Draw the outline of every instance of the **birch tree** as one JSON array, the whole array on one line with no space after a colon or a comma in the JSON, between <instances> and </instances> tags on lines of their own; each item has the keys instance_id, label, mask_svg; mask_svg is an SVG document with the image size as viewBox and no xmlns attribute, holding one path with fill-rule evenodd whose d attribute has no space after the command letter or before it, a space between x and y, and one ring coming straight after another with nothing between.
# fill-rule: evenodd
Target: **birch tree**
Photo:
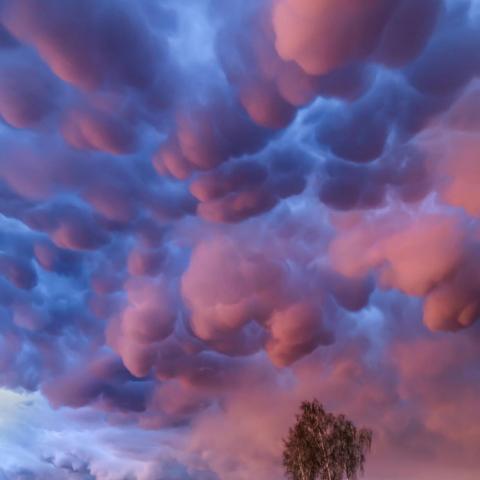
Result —
<instances>
[{"instance_id":1,"label":"birch tree","mask_svg":"<svg viewBox=\"0 0 480 480\"><path fill-rule=\"evenodd\" d=\"M316 399L311 402L302 402L300 412L296 418L296 424L290 429L287 437L284 441L283 464L288 478L292 480L328 480L357 479L359 473L363 473L366 454L370 450L372 439L372 432L364 428L357 429L354 424L343 415L336 416L326 412L322 405Z\"/></svg>"}]
</instances>

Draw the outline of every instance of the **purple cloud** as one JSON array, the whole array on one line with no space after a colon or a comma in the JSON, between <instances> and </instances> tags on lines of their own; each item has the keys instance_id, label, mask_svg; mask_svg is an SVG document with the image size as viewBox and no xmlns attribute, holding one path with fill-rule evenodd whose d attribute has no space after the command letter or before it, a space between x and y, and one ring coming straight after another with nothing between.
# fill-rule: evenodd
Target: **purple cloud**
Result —
<instances>
[{"instance_id":1,"label":"purple cloud","mask_svg":"<svg viewBox=\"0 0 480 480\"><path fill-rule=\"evenodd\" d=\"M119 480L236 480L281 478L281 444L300 401L316 396L327 406L375 429L375 448L367 464L369 479L474 479L480 465L475 447L480 437L478 410L480 214L479 18L475 0L370 0L364 4L343 0L154 1L0 0L0 389L0 479Z\"/></svg>"}]
</instances>

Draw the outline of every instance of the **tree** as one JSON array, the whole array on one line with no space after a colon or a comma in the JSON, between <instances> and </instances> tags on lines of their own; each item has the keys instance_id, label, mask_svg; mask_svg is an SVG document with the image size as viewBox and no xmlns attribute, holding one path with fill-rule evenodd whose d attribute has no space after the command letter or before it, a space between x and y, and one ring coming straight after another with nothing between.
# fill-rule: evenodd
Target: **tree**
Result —
<instances>
[{"instance_id":1,"label":"tree","mask_svg":"<svg viewBox=\"0 0 480 480\"><path fill-rule=\"evenodd\" d=\"M300 412L296 417L296 423L289 431L288 437L284 441L283 464L288 477L292 480L342 480L345 476L349 479L356 479L359 472L363 473L365 457L371 446L372 438L372 431L364 428L357 429L354 424L343 415L336 416L326 412L321 404L316 399L311 402L302 402Z\"/></svg>"}]
</instances>

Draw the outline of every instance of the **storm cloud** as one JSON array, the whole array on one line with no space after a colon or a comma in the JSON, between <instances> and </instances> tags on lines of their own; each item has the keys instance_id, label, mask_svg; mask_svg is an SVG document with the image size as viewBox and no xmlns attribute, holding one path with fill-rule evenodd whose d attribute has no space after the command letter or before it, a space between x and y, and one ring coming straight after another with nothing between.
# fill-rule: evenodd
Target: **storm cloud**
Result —
<instances>
[{"instance_id":1,"label":"storm cloud","mask_svg":"<svg viewBox=\"0 0 480 480\"><path fill-rule=\"evenodd\" d=\"M473 479L480 466L475 447L480 439L478 364L480 360L480 113L480 7L476 0L228 0L94 0L0 0L0 382L12 416L0 419L0 479L159 480L236 480L281 478L281 443L300 401L316 396L330 409L343 412L374 429L376 442L367 471L370 479Z\"/></svg>"}]
</instances>

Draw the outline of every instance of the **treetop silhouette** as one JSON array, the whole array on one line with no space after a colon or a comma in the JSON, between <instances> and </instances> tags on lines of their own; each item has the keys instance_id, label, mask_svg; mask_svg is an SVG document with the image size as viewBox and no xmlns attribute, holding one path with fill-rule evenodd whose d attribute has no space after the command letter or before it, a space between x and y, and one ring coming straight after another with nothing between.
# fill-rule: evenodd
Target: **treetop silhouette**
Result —
<instances>
[{"instance_id":1,"label":"treetop silhouette","mask_svg":"<svg viewBox=\"0 0 480 480\"><path fill-rule=\"evenodd\" d=\"M343 415L336 416L325 411L324 407L315 399L310 402L306 401L301 404L301 413L297 415L295 425L290 429L287 437L284 441L283 463L287 476L292 480L342 480L345 476L349 479L357 479L359 473L363 473L364 463L372 442L372 431L364 428L359 429Z\"/></svg>"}]
</instances>

